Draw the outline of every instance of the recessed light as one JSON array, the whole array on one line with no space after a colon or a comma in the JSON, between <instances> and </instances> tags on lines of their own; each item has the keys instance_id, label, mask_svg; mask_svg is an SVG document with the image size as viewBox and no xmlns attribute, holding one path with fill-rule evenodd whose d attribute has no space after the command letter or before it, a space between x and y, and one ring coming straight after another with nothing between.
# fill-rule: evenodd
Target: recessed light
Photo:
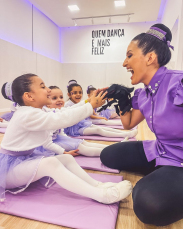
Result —
<instances>
[{"instance_id":1,"label":"recessed light","mask_svg":"<svg viewBox=\"0 0 183 229\"><path fill-rule=\"evenodd\" d=\"M125 4L125 0L121 0L119 1L114 1L116 7L123 6L127 5Z\"/></svg>"},{"instance_id":2,"label":"recessed light","mask_svg":"<svg viewBox=\"0 0 183 229\"><path fill-rule=\"evenodd\" d=\"M79 7L76 5L69 5L68 7L71 11L75 11L79 10Z\"/></svg>"}]
</instances>

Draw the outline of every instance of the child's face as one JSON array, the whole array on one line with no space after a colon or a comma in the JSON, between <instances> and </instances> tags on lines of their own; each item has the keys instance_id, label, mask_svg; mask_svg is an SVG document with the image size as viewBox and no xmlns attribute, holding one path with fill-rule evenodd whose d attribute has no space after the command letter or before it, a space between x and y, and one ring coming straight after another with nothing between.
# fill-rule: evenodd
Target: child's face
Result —
<instances>
[{"instance_id":1,"label":"child's face","mask_svg":"<svg viewBox=\"0 0 183 229\"><path fill-rule=\"evenodd\" d=\"M40 77L36 76L32 76L31 79L32 83L30 87L30 92L25 92L23 96L24 103L27 105L32 106L37 108L41 108L46 105L49 105L51 103L50 94L51 90L45 86L44 82L43 81Z\"/></svg>"},{"instance_id":2,"label":"child's face","mask_svg":"<svg viewBox=\"0 0 183 229\"><path fill-rule=\"evenodd\" d=\"M59 89L51 89L51 104L47 107L52 108L59 108L59 109L64 106L65 100L64 102L63 95L63 94L61 90Z\"/></svg>"},{"instance_id":3,"label":"child's face","mask_svg":"<svg viewBox=\"0 0 183 229\"><path fill-rule=\"evenodd\" d=\"M71 89L73 90L68 95L71 101L75 103L79 103L81 100L83 93L82 88L79 86L75 86Z\"/></svg>"}]
</instances>

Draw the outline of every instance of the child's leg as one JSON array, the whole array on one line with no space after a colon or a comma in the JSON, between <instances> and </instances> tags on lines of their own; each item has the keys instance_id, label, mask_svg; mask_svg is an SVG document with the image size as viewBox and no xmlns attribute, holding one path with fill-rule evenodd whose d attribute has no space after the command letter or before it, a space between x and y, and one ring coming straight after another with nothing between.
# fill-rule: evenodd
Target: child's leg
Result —
<instances>
[{"instance_id":1,"label":"child's leg","mask_svg":"<svg viewBox=\"0 0 183 229\"><path fill-rule=\"evenodd\" d=\"M107 131L119 133L123 132L127 133L125 132L129 132L131 131L127 131L113 128L107 127L100 127L103 129Z\"/></svg>"},{"instance_id":2,"label":"child's leg","mask_svg":"<svg viewBox=\"0 0 183 229\"><path fill-rule=\"evenodd\" d=\"M84 141L81 143L86 146L93 147L102 148L103 149L109 145L96 143Z\"/></svg>"},{"instance_id":3,"label":"child's leg","mask_svg":"<svg viewBox=\"0 0 183 229\"><path fill-rule=\"evenodd\" d=\"M121 120L109 120L107 121L103 119L101 120L101 124L105 125L109 125L114 126L122 125L122 124Z\"/></svg>"},{"instance_id":4,"label":"child's leg","mask_svg":"<svg viewBox=\"0 0 183 229\"><path fill-rule=\"evenodd\" d=\"M70 155L58 155L60 156L43 158L40 163L35 176L32 182L36 181L46 176L53 178L60 186L74 193L87 197L91 198L100 202L108 204L116 202L127 197L131 192L132 188L131 183L127 181L123 181L112 186L107 188L99 187L98 188L98 184L101 186L100 182L97 181L92 178L82 169L80 167L76 162L74 158ZM13 170L8 173L6 181L9 186L12 185L8 182L12 182L12 177L20 177L17 183L17 187L22 186L27 184L27 180L23 173L22 169L26 168L20 164L16 166ZM31 165L29 161L29 165L31 169L32 163Z\"/></svg>"},{"instance_id":5,"label":"child's leg","mask_svg":"<svg viewBox=\"0 0 183 229\"><path fill-rule=\"evenodd\" d=\"M97 181L92 178L82 169L80 167L76 162L74 158L70 155L60 155L56 157L53 157L43 158L40 164L35 177L33 181L39 180L43 177L47 176L52 178L63 188L80 195L94 199L98 201L102 201L103 194L103 190L95 187L98 183L98 181Z\"/></svg>"},{"instance_id":6,"label":"child's leg","mask_svg":"<svg viewBox=\"0 0 183 229\"><path fill-rule=\"evenodd\" d=\"M0 128L7 128L9 122L8 122L4 120L2 121L4 122L0 122Z\"/></svg>"},{"instance_id":7,"label":"child's leg","mask_svg":"<svg viewBox=\"0 0 183 229\"><path fill-rule=\"evenodd\" d=\"M79 149L78 153L79 153L86 156L100 156L101 152L103 149L104 148L100 148L88 146L81 143L78 148Z\"/></svg>"},{"instance_id":8,"label":"child's leg","mask_svg":"<svg viewBox=\"0 0 183 229\"><path fill-rule=\"evenodd\" d=\"M137 134L137 130L129 131L128 132L124 131L115 132L106 130L104 128L93 126L86 128L83 132L84 135L99 135L107 137L123 137L121 138L127 137L131 138L135 136Z\"/></svg>"}]
</instances>

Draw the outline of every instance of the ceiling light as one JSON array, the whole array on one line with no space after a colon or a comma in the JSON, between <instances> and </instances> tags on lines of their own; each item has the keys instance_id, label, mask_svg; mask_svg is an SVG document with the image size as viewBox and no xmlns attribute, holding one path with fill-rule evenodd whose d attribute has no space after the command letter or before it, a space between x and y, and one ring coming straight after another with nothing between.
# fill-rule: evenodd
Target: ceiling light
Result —
<instances>
[{"instance_id":1,"label":"ceiling light","mask_svg":"<svg viewBox=\"0 0 183 229\"><path fill-rule=\"evenodd\" d=\"M120 0L122 1L114 1L116 7L123 6L127 5L125 4L125 0Z\"/></svg>"},{"instance_id":2,"label":"ceiling light","mask_svg":"<svg viewBox=\"0 0 183 229\"><path fill-rule=\"evenodd\" d=\"M79 7L76 5L69 5L68 7L71 11L75 11L79 10Z\"/></svg>"}]
</instances>

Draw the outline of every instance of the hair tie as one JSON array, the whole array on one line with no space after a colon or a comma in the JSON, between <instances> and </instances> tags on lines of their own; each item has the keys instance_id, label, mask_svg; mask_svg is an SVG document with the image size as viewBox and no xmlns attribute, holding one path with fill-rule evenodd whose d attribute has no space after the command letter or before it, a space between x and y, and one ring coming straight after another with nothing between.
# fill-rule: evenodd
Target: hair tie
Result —
<instances>
[{"instance_id":1,"label":"hair tie","mask_svg":"<svg viewBox=\"0 0 183 229\"><path fill-rule=\"evenodd\" d=\"M8 98L13 101L12 95L13 97L12 90L12 84L13 82L9 83L6 83L5 88L5 93Z\"/></svg>"},{"instance_id":2,"label":"hair tie","mask_svg":"<svg viewBox=\"0 0 183 229\"><path fill-rule=\"evenodd\" d=\"M67 88L71 85L73 84L77 84L77 81L76 80L72 80L68 82Z\"/></svg>"},{"instance_id":3,"label":"hair tie","mask_svg":"<svg viewBox=\"0 0 183 229\"><path fill-rule=\"evenodd\" d=\"M170 45L170 41L167 41L167 43L168 47L172 49L173 50L174 50L174 46Z\"/></svg>"},{"instance_id":4,"label":"hair tie","mask_svg":"<svg viewBox=\"0 0 183 229\"><path fill-rule=\"evenodd\" d=\"M153 36L166 43L170 49L171 48L173 51L174 49L174 47L170 45L170 41L166 41L166 37L165 37L167 33L159 28L155 27L150 27L150 29L145 33L148 34L149 34Z\"/></svg>"},{"instance_id":5,"label":"hair tie","mask_svg":"<svg viewBox=\"0 0 183 229\"><path fill-rule=\"evenodd\" d=\"M88 90L95 87L92 86L94 85L90 85L87 87L87 91L86 91L88 94Z\"/></svg>"}]
</instances>

